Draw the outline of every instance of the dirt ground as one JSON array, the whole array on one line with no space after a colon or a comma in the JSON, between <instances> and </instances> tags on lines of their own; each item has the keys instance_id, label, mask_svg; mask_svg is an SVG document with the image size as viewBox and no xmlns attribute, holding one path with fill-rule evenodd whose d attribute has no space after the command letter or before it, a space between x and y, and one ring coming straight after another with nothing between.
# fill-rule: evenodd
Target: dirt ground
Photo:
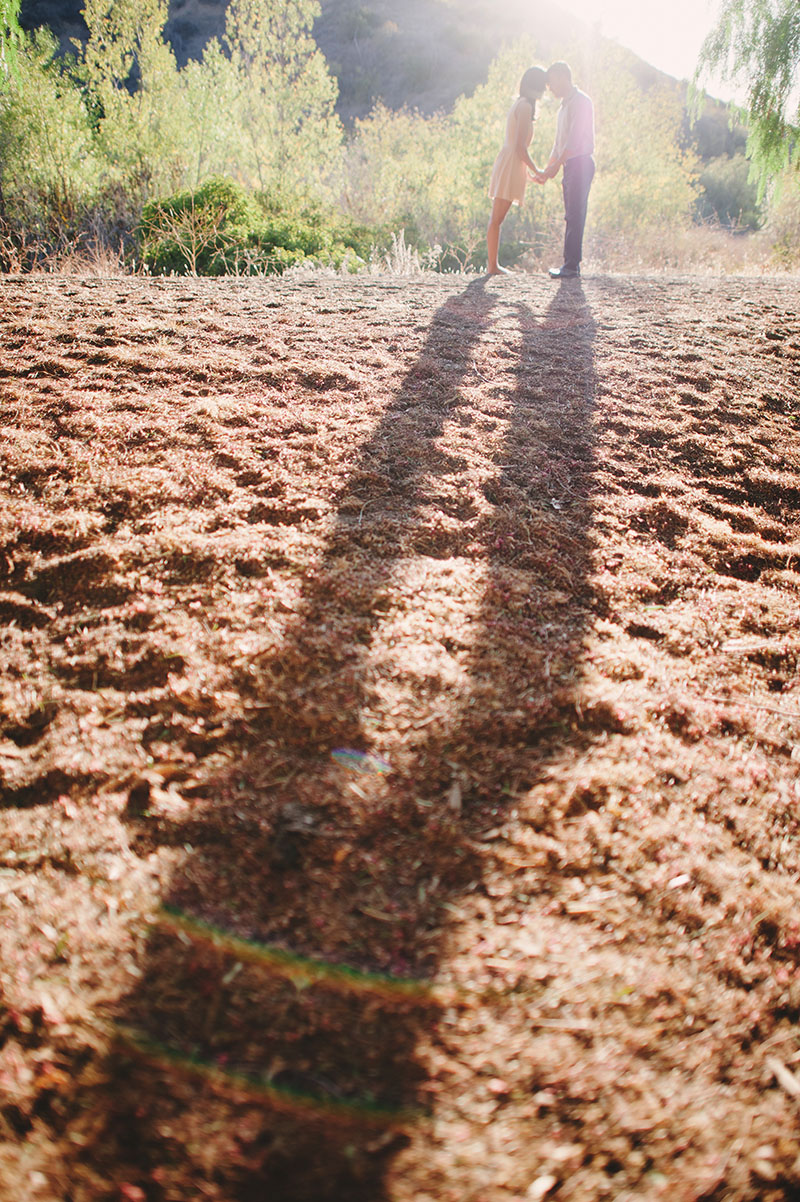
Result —
<instances>
[{"instance_id":1,"label":"dirt ground","mask_svg":"<svg viewBox=\"0 0 800 1202\"><path fill-rule=\"evenodd\" d=\"M519 277L312 277L278 281L7 279L0 281L0 907L0 1197L7 1202L465 1202L800 1199L800 683L800 318L797 280L602 277L561 284Z\"/></svg>"}]
</instances>

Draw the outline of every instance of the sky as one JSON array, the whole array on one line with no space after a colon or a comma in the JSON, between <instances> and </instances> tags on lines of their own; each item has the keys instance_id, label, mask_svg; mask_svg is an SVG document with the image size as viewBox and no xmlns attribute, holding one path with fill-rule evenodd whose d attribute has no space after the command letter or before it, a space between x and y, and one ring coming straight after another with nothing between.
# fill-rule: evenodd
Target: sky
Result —
<instances>
[{"instance_id":1,"label":"sky","mask_svg":"<svg viewBox=\"0 0 800 1202\"><path fill-rule=\"evenodd\" d=\"M673 76L692 79L701 45L712 24L719 4L714 0L557 0L559 7L575 14L592 26L598 26L601 33L625 45L651 64ZM713 94L727 99L725 86L712 88Z\"/></svg>"}]
</instances>

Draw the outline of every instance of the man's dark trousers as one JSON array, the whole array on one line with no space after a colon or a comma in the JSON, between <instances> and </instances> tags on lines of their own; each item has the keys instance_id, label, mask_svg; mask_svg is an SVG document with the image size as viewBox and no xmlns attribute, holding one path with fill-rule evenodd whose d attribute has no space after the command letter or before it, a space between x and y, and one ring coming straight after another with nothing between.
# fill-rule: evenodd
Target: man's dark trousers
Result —
<instances>
[{"instance_id":1,"label":"man's dark trousers","mask_svg":"<svg viewBox=\"0 0 800 1202\"><path fill-rule=\"evenodd\" d=\"M564 250L564 267L577 272L581 264L583 236L587 212L588 198L595 171L595 164L591 155L580 155L567 160L564 164L562 185L565 209L566 227Z\"/></svg>"}]
</instances>

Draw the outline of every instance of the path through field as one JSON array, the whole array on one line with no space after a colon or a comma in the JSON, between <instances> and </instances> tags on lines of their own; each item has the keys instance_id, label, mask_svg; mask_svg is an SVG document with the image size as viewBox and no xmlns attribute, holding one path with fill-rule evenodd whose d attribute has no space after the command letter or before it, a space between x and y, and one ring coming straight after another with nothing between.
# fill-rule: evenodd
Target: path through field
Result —
<instances>
[{"instance_id":1,"label":"path through field","mask_svg":"<svg viewBox=\"0 0 800 1202\"><path fill-rule=\"evenodd\" d=\"M0 1198L52 1202L512 1202L531 1199L723 1202L800 1198L800 399L800 318L796 280L603 277L560 285L532 277L317 278L272 281L1 279L0 295Z\"/></svg>"}]
</instances>

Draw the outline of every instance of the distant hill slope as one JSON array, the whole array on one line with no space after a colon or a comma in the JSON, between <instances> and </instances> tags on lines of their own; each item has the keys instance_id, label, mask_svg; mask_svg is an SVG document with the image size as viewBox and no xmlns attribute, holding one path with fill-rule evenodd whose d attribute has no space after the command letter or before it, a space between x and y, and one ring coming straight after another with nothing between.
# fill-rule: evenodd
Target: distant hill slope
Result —
<instances>
[{"instance_id":1,"label":"distant hill slope","mask_svg":"<svg viewBox=\"0 0 800 1202\"><path fill-rule=\"evenodd\" d=\"M548 0L508 0L501 6L490 0L322 0L322 14L315 26L315 36L340 84L339 112L345 121L365 115L380 98L392 109L407 105L427 113L449 108L459 95L470 92L485 79L489 62L503 45L521 36L534 37L542 60L563 54L583 40L588 31L585 25ZM172 0L167 34L180 63L199 57L208 39L223 32L227 0ZM81 14L83 0L23 0L22 21L28 29L48 24L66 47L71 39L87 36ZM644 87L663 76L631 53L631 64Z\"/></svg>"},{"instance_id":2,"label":"distant hill slope","mask_svg":"<svg viewBox=\"0 0 800 1202\"><path fill-rule=\"evenodd\" d=\"M360 4L350 0L326 0L316 31L317 39L339 80L341 113L345 118L364 114L379 97L392 109L406 104L425 112L449 108L460 94L469 93L486 78L488 65L501 47L521 35L534 36L541 58L546 60L581 37L582 29L577 21L546 0L513 0L501 7L490 0L400 0L374 0Z\"/></svg>"}]
</instances>

